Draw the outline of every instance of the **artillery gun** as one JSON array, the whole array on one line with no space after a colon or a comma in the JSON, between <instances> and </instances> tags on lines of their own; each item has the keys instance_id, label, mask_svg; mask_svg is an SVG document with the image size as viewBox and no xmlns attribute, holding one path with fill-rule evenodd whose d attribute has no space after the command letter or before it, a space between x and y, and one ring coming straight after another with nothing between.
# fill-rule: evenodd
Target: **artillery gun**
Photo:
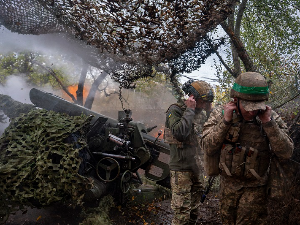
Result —
<instances>
[{"instance_id":1,"label":"artillery gun","mask_svg":"<svg viewBox=\"0 0 300 225\"><path fill-rule=\"evenodd\" d=\"M93 188L88 191L85 196L85 200L91 201L99 198L109 191L113 190L115 194L121 197L128 192L134 183L138 183L143 184L138 172L141 167L145 172L145 177L166 187L169 187L169 169L168 165L169 155L169 145L162 140L147 134L151 129L147 129L142 123L132 121L130 109L119 112L118 120L113 119L98 113L49 93L33 88L30 92L30 101L37 107L61 113L65 113L71 116L92 115L91 127L86 136L88 145L87 156L83 157L86 159L84 171L79 171L80 174L94 179Z\"/></svg>"},{"instance_id":2,"label":"artillery gun","mask_svg":"<svg viewBox=\"0 0 300 225\"><path fill-rule=\"evenodd\" d=\"M123 203L129 190L136 184L143 184L138 169L143 169L146 178L166 187L170 187L169 182L169 170L168 163L170 150L168 145L162 140L147 134L153 127L147 129L144 124L132 121L130 109L119 113L118 121L63 99L55 95L33 88L30 92L30 100L34 105L21 103L13 100L8 96L0 95L0 109L13 120L0 139L0 222L6 220L9 213L13 213L21 206L31 205L37 207L45 206L58 201L68 202L68 198L74 205L86 202L96 202L107 194L113 195L119 202Z\"/></svg>"}]
</instances>

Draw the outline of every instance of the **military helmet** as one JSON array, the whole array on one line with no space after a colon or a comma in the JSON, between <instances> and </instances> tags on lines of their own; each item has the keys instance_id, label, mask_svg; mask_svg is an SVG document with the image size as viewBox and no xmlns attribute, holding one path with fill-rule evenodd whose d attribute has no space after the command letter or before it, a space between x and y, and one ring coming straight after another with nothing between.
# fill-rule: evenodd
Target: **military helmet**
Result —
<instances>
[{"instance_id":1,"label":"military helmet","mask_svg":"<svg viewBox=\"0 0 300 225\"><path fill-rule=\"evenodd\" d=\"M268 99L269 93L269 89L268 84L266 80L260 73L254 72L246 72L241 74L236 78L236 79L234 84L231 90L230 97L237 97L244 100L249 101L267 101Z\"/></svg>"},{"instance_id":2,"label":"military helmet","mask_svg":"<svg viewBox=\"0 0 300 225\"><path fill-rule=\"evenodd\" d=\"M190 79L190 80L184 83L182 87L182 89L185 93L185 94L189 95L193 94L193 95L195 98L196 99L200 98L206 101L212 102L214 98L213 90L211 86L211 85L204 81L202 81Z\"/></svg>"}]
</instances>

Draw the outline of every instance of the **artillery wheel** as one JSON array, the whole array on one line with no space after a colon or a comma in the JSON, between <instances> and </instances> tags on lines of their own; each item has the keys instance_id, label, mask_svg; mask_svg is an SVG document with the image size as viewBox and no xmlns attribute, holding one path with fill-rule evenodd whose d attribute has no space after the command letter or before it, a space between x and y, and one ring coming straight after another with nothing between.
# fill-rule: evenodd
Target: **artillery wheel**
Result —
<instances>
[{"instance_id":1,"label":"artillery wheel","mask_svg":"<svg viewBox=\"0 0 300 225\"><path fill-rule=\"evenodd\" d=\"M128 170L127 170L122 174L120 184L120 188L122 192L123 194L124 192L124 194L128 192L130 188L130 184L129 182L132 176L132 173Z\"/></svg>"},{"instance_id":2,"label":"artillery wheel","mask_svg":"<svg viewBox=\"0 0 300 225\"><path fill-rule=\"evenodd\" d=\"M110 157L106 157L102 159L97 163L96 170L97 174L100 180L107 182L109 182L113 181L119 176L120 172L120 166L118 162L114 159Z\"/></svg>"}]
</instances>

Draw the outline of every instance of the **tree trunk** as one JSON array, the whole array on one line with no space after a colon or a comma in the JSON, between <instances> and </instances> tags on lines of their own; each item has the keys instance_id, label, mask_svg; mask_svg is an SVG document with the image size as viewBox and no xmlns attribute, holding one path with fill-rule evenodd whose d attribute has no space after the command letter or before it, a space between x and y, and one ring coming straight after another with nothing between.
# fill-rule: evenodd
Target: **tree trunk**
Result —
<instances>
[{"instance_id":1,"label":"tree trunk","mask_svg":"<svg viewBox=\"0 0 300 225\"><path fill-rule=\"evenodd\" d=\"M233 64L234 68L233 69L233 73L232 75L236 78L241 72L241 67L240 62L237 51L236 47L231 39L231 48ZM235 27L234 18L234 13L228 17L228 27L232 28L231 29L231 30L235 30L234 27ZM224 27L223 28L225 31Z\"/></svg>"},{"instance_id":2,"label":"tree trunk","mask_svg":"<svg viewBox=\"0 0 300 225\"><path fill-rule=\"evenodd\" d=\"M88 68L89 67L88 64L83 61L83 65L80 78L79 80L78 87L77 92L76 90L77 99L76 103L83 106L83 94L84 84L86 79Z\"/></svg>"},{"instance_id":3,"label":"tree trunk","mask_svg":"<svg viewBox=\"0 0 300 225\"><path fill-rule=\"evenodd\" d=\"M99 86L106 77L109 74L103 71L97 78L92 85L92 86L88 95L85 103L84 106L85 107L89 109L91 109L93 104L94 98Z\"/></svg>"},{"instance_id":4,"label":"tree trunk","mask_svg":"<svg viewBox=\"0 0 300 225\"><path fill-rule=\"evenodd\" d=\"M222 22L221 25L222 27L229 36L236 50L239 57L242 61L245 67L246 71L250 71L255 72L256 70L251 59L248 54L242 42L239 37L236 36L234 32L226 23Z\"/></svg>"}]
</instances>

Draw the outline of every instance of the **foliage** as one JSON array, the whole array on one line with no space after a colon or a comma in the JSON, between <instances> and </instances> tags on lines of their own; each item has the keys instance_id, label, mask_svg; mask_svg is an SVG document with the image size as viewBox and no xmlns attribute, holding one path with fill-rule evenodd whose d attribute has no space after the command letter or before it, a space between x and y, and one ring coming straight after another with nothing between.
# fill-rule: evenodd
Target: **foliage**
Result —
<instances>
[{"instance_id":1,"label":"foliage","mask_svg":"<svg viewBox=\"0 0 300 225\"><path fill-rule=\"evenodd\" d=\"M148 78L142 78L137 81L136 84L135 90L141 92L142 92L148 96L149 97L153 94L154 90L152 90L158 86L161 88L163 85L167 85L169 86L168 82L166 80L166 75L162 73L154 73L152 78L146 77Z\"/></svg>"},{"instance_id":2,"label":"foliage","mask_svg":"<svg viewBox=\"0 0 300 225\"><path fill-rule=\"evenodd\" d=\"M300 49L300 25L299 8L297 9L299 2L294 0L276 1L264 0L266 1L250 1L245 14L243 22L244 25L241 34L246 43L247 49L249 53L252 57L259 71L266 76L266 78L272 82L270 97L273 107L277 107L291 99L297 94L298 90L296 86L298 81L299 60L298 53Z\"/></svg>"},{"instance_id":3,"label":"foliage","mask_svg":"<svg viewBox=\"0 0 300 225\"><path fill-rule=\"evenodd\" d=\"M299 57L298 58L300 34L299 1L293 0L276 1L270 0L248 0L241 3L248 2L241 18L239 16L240 5L238 4L235 9L235 22L232 28L235 32L235 35L241 39L257 70L265 76L268 81L272 83L270 97L273 107L277 107L295 96L298 91L297 87L298 83ZM228 80L231 75L216 65L218 74L219 81L221 84L221 88L225 88L229 84ZM229 45L231 40L227 39L227 51L225 51L225 58L226 65L230 68L234 68L234 62L232 57L234 50ZM239 19L241 19L241 28L238 27ZM240 69L245 72L243 64Z\"/></svg>"},{"instance_id":4,"label":"foliage","mask_svg":"<svg viewBox=\"0 0 300 225\"><path fill-rule=\"evenodd\" d=\"M252 57L254 59L259 71L271 75L281 75L285 72L281 69L285 69L281 65L283 61L288 61L293 62L294 60L293 55L299 51L300 35L300 18L298 13L299 11L294 5L296 1L292 0L278 1L269 1L271 0L258 1L249 1L249 4L243 18L243 26L241 34L247 48L248 52Z\"/></svg>"},{"instance_id":5,"label":"foliage","mask_svg":"<svg viewBox=\"0 0 300 225\"><path fill-rule=\"evenodd\" d=\"M0 84L4 84L8 76L13 75L18 75L24 77L29 84L41 87L48 85L55 89L60 88L59 84L55 78L51 75L47 69L47 65L49 61L52 56L43 55L39 53L27 52L13 52L6 54L0 54ZM61 65L56 66L52 69L61 82L68 86L71 81L65 72L71 68L68 63L63 64L63 61L60 57L61 61Z\"/></svg>"},{"instance_id":6,"label":"foliage","mask_svg":"<svg viewBox=\"0 0 300 225\"><path fill-rule=\"evenodd\" d=\"M99 203L98 207L91 208L87 208L82 211L81 216L82 217L84 217L84 220L80 223L78 224L83 225L94 225L99 224L104 225L108 225L112 224L112 222L109 217L109 214L110 208L114 206L113 198L111 195L107 195L103 197Z\"/></svg>"},{"instance_id":7,"label":"foliage","mask_svg":"<svg viewBox=\"0 0 300 225\"><path fill-rule=\"evenodd\" d=\"M0 55L0 75L1 73L0 80L0 84L4 84L8 76L15 73L19 73L18 69L16 69L17 63L16 57L15 54L11 53L6 56L2 55Z\"/></svg>"},{"instance_id":8,"label":"foliage","mask_svg":"<svg viewBox=\"0 0 300 225\"><path fill-rule=\"evenodd\" d=\"M162 73L156 73L153 77L142 78L137 81L135 90L138 92L142 93L147 100L149 107L150 105L152 109L156 109L165 108L171 103L168 101L173 101L170 98L172 91L172 86L170 82L166 79L166 75Z\"/></svg>"},{"instance_id":9,"label":"foliage","mask_svg":"<svg viewBox=\"0 0 300 225\"><path fill-rule=\"evenodd\" d=\"M214 94L215 92L215 97L214 102L217 104L222 104L220 105L227 103L230 99L230 90L234 82L234 77L227 71L223 71L223 67L214 60L214 66L216 71L216 77L217 75L219 85L217 85L216 84Z\"/></svg>"}]
</instances>

